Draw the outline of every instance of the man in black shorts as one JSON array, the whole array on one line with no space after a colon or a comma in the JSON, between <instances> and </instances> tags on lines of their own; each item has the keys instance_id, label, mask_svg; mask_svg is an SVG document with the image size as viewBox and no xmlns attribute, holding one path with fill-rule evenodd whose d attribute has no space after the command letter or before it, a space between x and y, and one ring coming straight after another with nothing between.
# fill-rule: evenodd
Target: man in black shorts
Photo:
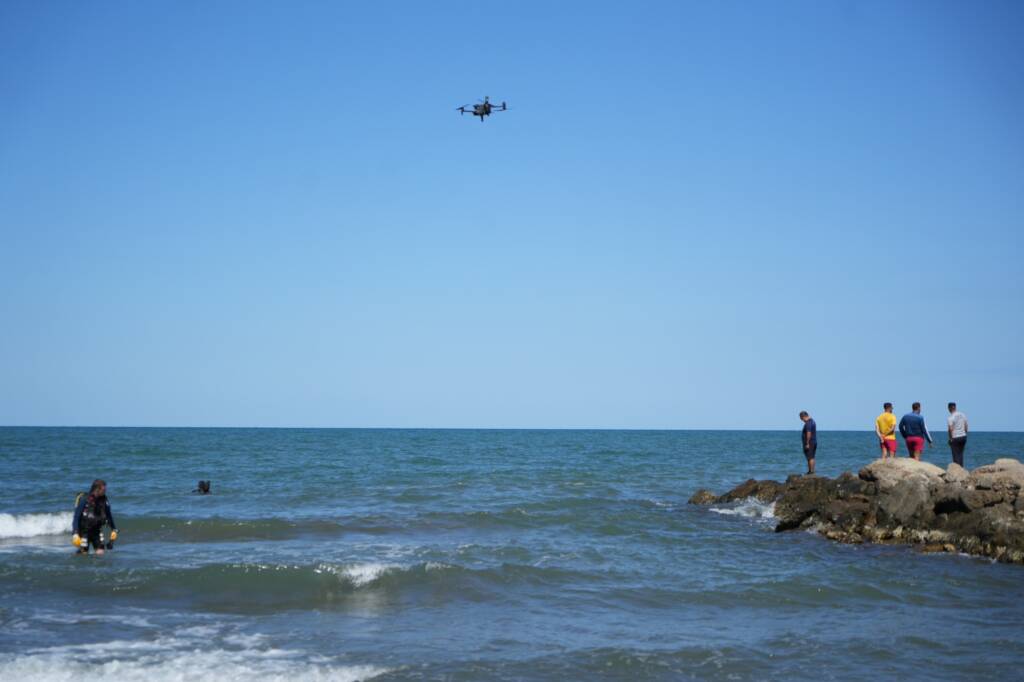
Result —
<instances>
[{"instance_id":1,"label":"man in black shorts","mask_svg":"<svg viewBox=\"0 0 1024 682\"><path fill-rule=\"evenodd\" d=\"M807 475L813 475L815 472L815 460L817 444L816 435L816 424L806 411L800 411L799 416L804 425L803 426L801 438L803 449L808 466Z\"/></svg>"}]
</instances>

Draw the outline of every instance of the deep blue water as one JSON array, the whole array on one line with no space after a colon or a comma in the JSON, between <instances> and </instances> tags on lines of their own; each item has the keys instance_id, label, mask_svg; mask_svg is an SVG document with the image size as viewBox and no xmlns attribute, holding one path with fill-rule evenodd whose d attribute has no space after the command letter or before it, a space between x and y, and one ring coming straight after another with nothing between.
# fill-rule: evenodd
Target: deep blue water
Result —
<instances>
[{"instance_id":1,"label":"deep blue water","mask_svg":"<svg viewBox=\"0 0 1024 682\"><path fill-rule=\"evenodd\" d=\"M0 476L8 493L0 504L0 674L15 679L79 679L86 674L133 680L195 679L475 680L654 679L971 679L1019 677L1024 661L1024 569L966 557L920 555L907 548L836 545L810 533L774 534L768 506L749 503L711 509L684 504L699 486L723 491L750 477L780 479L803 470L798 432L745 432L0 428ZM106 478L121 537L115 550L102 557L74 557L68 530L73 497L96 477ZM819 474L856 470L876 456L871 433L822 432L818 456ZM1024 458L1024 434L979 434L969 437L969 468L1005 456ZM212 479L214 495L190 495L197 479ZM944 467L950 455L943 444L925 455Z\"/></svg>"}]
</instances>

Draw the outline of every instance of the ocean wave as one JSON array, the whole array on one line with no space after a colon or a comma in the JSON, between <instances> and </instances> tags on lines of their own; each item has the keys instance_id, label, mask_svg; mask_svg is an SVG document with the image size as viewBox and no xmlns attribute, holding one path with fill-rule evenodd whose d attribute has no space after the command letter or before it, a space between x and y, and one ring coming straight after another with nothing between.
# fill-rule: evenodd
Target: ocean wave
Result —
<instances>
[{"instance_id":1,"label":"ocean wave","mask_svg":"<svg viewBox=\"0 0 1024 682\"><path fill-rule=\"evenodd\" d=\"M347 566L343 566L339 568L322 564L312 569L316 574L329 573L340 577L348 581L355 587L360 587L372 584L385 575L404 570L402 566L394 564L376 563L362 563Z\"/></svg>"},{"instance_id":2,"label":"ocean wave","mask_svg":"<svg viewBox=\"0 0 1024 682\"><path fill-rule=\"evenodd\" d=\"M386 673L389 669L344 657L312 654L299 648L283 647L268 633L250 631L240 622L190 614L132 609L126 612L82 613L35 611L26 617L27 622L39 622L49 627L58 622L85 632L112 632L90 626L98 622L130 625L135 631L129 638L121 627L111 631L119 635L112 639L47 646L24 646L0 653L0 674L19 680L75 680L102 677L128 681L151 682L213 678L229 682L245 680L328 680L336 682L355 682L372 679ZM179 626L169 626L167 619Z\"/></svg>"},{"instance_id":3,"label":"ocean wave","mask_svg":"<svg viewBox=\"0 0 1024 682\"><path fill-rule=\"evenodd\" d=\"M131 517L121 520L121 525L130 530L133 538L163 542L180 542L187 543L260 540L265 541L286 540L309 536L332 537L341 535L352 529L337 521L320 519L296 520L272 517L263 519L236 519L213 516L203 518L185 519L174 517Z\"/></svg>"},{"instance_id":4,"label":"ocean wave","mask_svg":"<svg viewBox=\"0 0 1024 682\"><path fill-rule=\"evenodd\" d=\"M38 513L18 514L0 513L0 539L17 538L27 538L70 533L72 526L72 513L67 511L62 513Z\"/></svg>"},{"instance_id":5,"label":"ocean wave","mask_svg":"<svg viewBox=\"0 0 1024 682\"><path fill-rule=\"evenodd\" d=\"M274 542L305 538L333 538L355 535L385 536L390 534L415 532L444 533L465 529L488 531L493 530L546 528L557 526L587 529L595 524L621 532L629 532L627 526L642 521L650 514L674 509L673 503L655 499L630 499L614 500L586 497L541 501L490 509L431 510L416 514L374 514L328 518L285 518L277 516L262 518L234 518L218 516L191 518L155 515L135 516L117 513L119 527L133 543L149 542L194 544L199 543L265 541ZM58 513L0 514L0 540L64 534L71 531L71 511Z\"/></svg>"},{"instance_id":6,"label":"ocean wave","mask_svg":"<svg viewBox=\"0 0 1024 682\"><path fill-rule=\"evenodd\" d=\"M386 534L400 529L399 525L382 518L357 518L345 520L312 519L296 520L272 517L263 519L239 519L219 517L210 517L189 519L169 516L131 516L118 514L119 528L129 532L133 542L148 541L166 543L180 542L189 544L211 542L251 541L280 541L306 537L336 537L348 534ZM72 512L58 513L0 514L0 540L64 534L71 532Z\"/></svg>"},{"instance_id":7,"label":"ocean wave","mask_svg":"<svg viewBox=\"0 0 1024 682\"><path fill-rule=\"evenodd\" d=\"M246 681L285 682L297 679L330 682L359 682L372 679L391 671L385 668L369 665L340 665L324 659L309 659L300 652L277 649L219 649L199 648L197 640L189 638L160 638L153 641L118 640L95 644L30 650L24 653L0 655L0 676L23 681L72 682L93 678L107 678L130 682L157 682L215 677L222 682Z\"/></svg>"},{"instance_id":8,"label":"ocean wave","mask_svg":"<svg viewBox=\"0 0 1024 682\"><path fill-rule=\"evenodd\" d=\"M517 584L574 585L593 579L594 575L555 567L520 564L504 564L483 568L473 568L438 562L422 562L408 565L374 562L296 564L260 563L220 563L184 568L103 566L103 581L97 582L95 570L84 570L80 562L70 562L41 571L36 567L0 564L0 576L11 581L42 581L56 589L145 603L170 599L225 613L260 613L274 610L343 607L361 594L441 593L454 594L467 599L486 599Z\"/></svg>"}]
</instances>

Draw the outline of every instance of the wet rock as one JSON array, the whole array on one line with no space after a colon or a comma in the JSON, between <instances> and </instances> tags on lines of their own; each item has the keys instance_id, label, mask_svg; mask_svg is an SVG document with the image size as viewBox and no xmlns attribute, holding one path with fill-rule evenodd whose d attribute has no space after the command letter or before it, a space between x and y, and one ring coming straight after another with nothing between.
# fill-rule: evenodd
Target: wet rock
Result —
<instances>
[{"instance_id":1,"label":"wet rock","mask_svg":"<svg viewBox=\"0 0 1024 682\"><path fill-rule=\"evenodd\" d=\"M772 502L780 496L784 485L776 481L768 480L758 481L754 479L750 479L732 490L716 498L713 502L724 503L753 498L765 503Z\"/></svg>"},{"instance_id":2,"label":"wet rock","mask_svg":"<svg viewBox=\"0 0 1024 682\"><path fill-rule=\"evenodd\" d=\"M791 476L784 482L749 480L718 498L711 491L701 490L691 498L691 503L729 502L751 497L766 502L775 501L776 532L795 529L813 529L832 540L848 543L870 542L911 544L925 551L960 552L989 557L998 561L1024 564L1024 464L1012 459L1002 459L969 472L953 463L945 470L934 465L909 459L886 459L873 462L861 469L857 477L848 472L834 479L817 476Z\"/></svg>"},{"instance_id":3,"label":"wet rock","mask_svg":"<svg viewBox=\"0 0 1024 682\"><path fill-rule=\"evenodd\" d=\"M924 553L937 553L946 552L946 546L942 544L934 543L922 545L920 551Z\"/></svg>"},{"instance_id":4,"label":"wet rock","mask_svg":"<svg viewBox=\"0 0 1024 682\"><path fill-rule=\"evenodd\" d=\"M783 490L775 505L775 514L778 520L776 531L783 531L811 525L835 497L837 488L832 480L817 476L806 476L791 479L783 486Z\"/></svg>"},{"instance_id":5,"label":"wet rock","mask_svg":"<svg viewBox=\"0 0 1024 682\"><path fill-rule=\"evenodd\" d=\"M703 505L707 505L715 502L718 496L710 490L701 488L688 499L688 504Z\"/></svg>"},{"instance_id":6,"label":"wet rock","mask_svg":"<svg viewBox=\"0 0 1024 682\"><path fill-rule=\"evenodd\" d=\"M870 501L865 497L846 499L838 499L831 502L826 509L824 516L829 523L848 532L855 532L867 525L872 525L865 523L872 511Z\"/></svg>"}]
</instances>

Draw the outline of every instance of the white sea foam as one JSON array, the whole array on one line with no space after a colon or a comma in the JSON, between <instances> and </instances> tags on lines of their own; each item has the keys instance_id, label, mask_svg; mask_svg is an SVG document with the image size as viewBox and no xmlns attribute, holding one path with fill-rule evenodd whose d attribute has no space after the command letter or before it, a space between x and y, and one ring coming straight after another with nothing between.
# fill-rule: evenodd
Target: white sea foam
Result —
<instances>
[{"instance_id":1,"label":"white sea foam","mask_svg":"<svg viewBox=\"0 0 1024 682\"><path fill-rule=\"evenodd\" d=\"M336 575L350 583L355 587L364 587L372 584L385 576L414 569L417 567L392 563L368 562L340 566L321 564L314 569L317 573L328 573ZM438 562L428 562L422 566L425 571L443 570L451 566Z\"/></svg>"},{"instance_id":2,"label":"white sea foam","mask_svg":"<svg viewBox=\"0 0 1024 682\"><path fill-rule=\"evenodd\" d=\"M17 656L0 659L0 674L20 681L79 682L83 679L102 677L128 682L180 682L203 679L213 676L220 682L246 681L289 682L297 679L330 682L358 682L371 679L387 672L387 669L371 666L337 666L299 663L292 660L268 667L263 659L241 661L225 656L223 651L208 652L192 652L170 656L153 655L129 661L115 659L104 662L90 663L62 657L37 656Z\"/></svg>"},{"instance_id":3,"label":"white sea foam","mask_svg":"<svg viewBox=\"0 0 1024 682\"><path fill-rule=\"evenodd\" d=\"M315 570L320 573L332 573L341 577L350 582L356 587L361 587L372 583L388 573L399 570L403 570L402 566L395 564L380 563L370 562L337 567L326 564L319 565Z\"/></svg>"},{"instance_id":4,"label":"white sea foam","mask_svg":"<svg viewBox=\"0 0 1024 682\"><path fill-rule=\"evenodd\" d=\"M224 642L231 645L246 648L253 648L259 646L264 645L268 639L267 635L257 633L251 634L231 634L223 637Z\"/></svg>"},{"instance_id":5,"label":"white sea foam","mask_svg":"<svg viewBox=\"0 0 1024 682\"><path fill-rule=\"evenodd\" d=\"M343 570L343 574L357 587L366 585L376 581L381 577L393 571L401 570L401 567L393 564L375 563L367 563L348 566Z\"/></svg>"},{"instance_id":6,"label":"white sea foam","mask_svg":"<svg viewBox=\"0 0 1024 682\"><path fill-rule=\"evenodd\" d=\"M34 649L23 653L0 655L0 676L31 682L38 680L75 682L92 677L108 677L125 682L175 682L215 677L221 682L248 681L289 682L296 679L330 682L357 682L371 679L387 672L385 668L367 665L339 665L325 658L310 660L300 652L277 649L221 649L199 648L197 639L170 637L149 641L116 640L97 644Z\"/></svg>"},{"instance_id":7,"label":"white sea foam","mask_svg":"<svg viewBox=\"0 0 1024 682\"><path fill-rule=\"evenodd\" d=\"M40 513L18 514L0 513L0 539L13 538L23 538L70 533L72 524L72 513L67 511L62 513Z\"/></svg>"},{"instance_id":8,"label":"white sea foam","mask_svg":"<svg viewBox=\"0 0 1024 682\"><path fill-rule=\"evenodd\" d=\"M734 506L724 507L711 507L711 511L719 514L731 516L739 516L761 520L770 520L775 518L775 503L765 503L753 498L747 498Z\"/></svg>"},{"instance_id":9,"label":"white sea foam","mask_svg":"<svg viewBox=\"0 0 1024 682\"><path fill-rule=\"evenodd\" d=\"M120 613L98 614L84 614L71 616L66 612L52 612L38 611L31 616L32 620L44 623L65 625L72 623L83 625L94 623L113 623L118 625L139 628L152 628L155 624L146 616Z\"/></svg>"}]
</instances>

